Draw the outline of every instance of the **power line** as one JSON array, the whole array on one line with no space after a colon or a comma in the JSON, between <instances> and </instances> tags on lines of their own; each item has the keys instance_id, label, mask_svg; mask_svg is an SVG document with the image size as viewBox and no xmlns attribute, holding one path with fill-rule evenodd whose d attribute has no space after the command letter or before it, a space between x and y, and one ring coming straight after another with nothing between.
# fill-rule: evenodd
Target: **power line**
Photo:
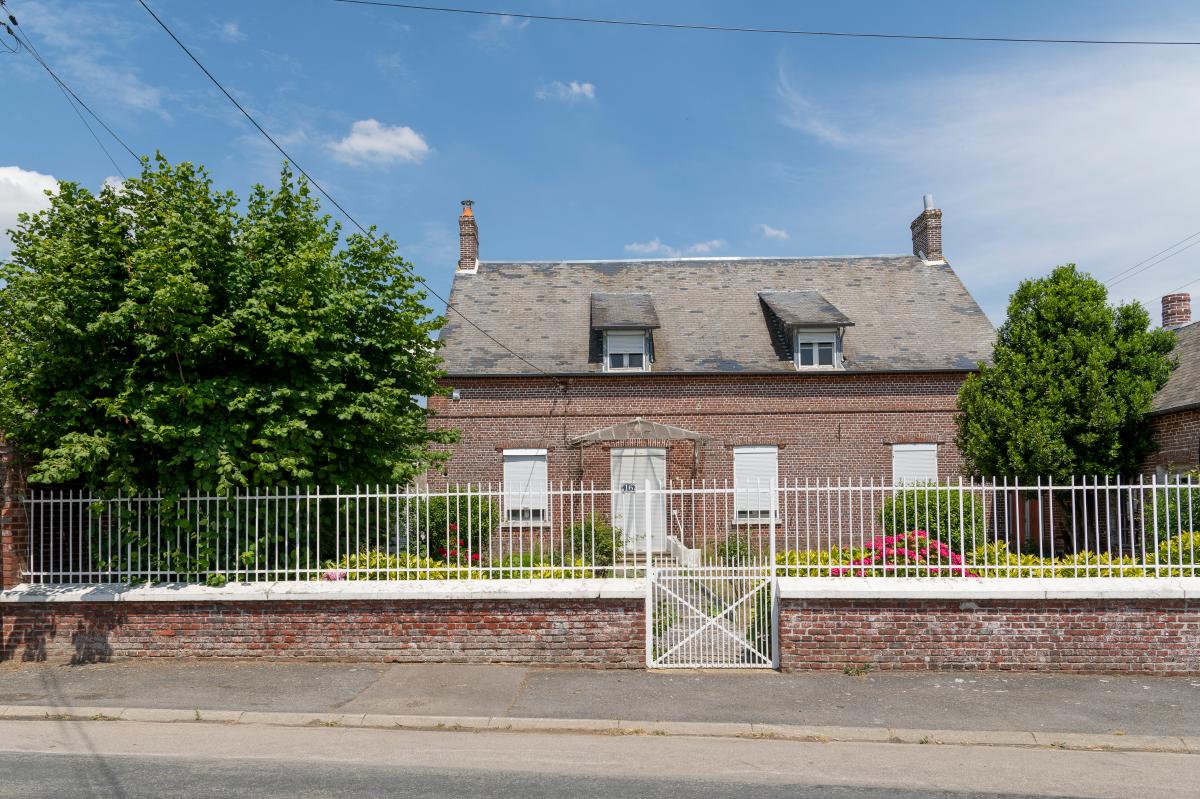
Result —
<instances>
[{"instance_id":1,"label":"power line","mask_svg":"<svg viewBox=\"0 0 1200 799\"><path fill-rule=\"evenodd\" d=\"M14 32L12 34L17 43L30 53L55 81L57 87L64 97L75 114L87 130L122 179L126 178L125 174L90 124L80 111L72 97L75 92L69 92L65 84L49 66L40 55L27 35Z\"/></svg>"},{"instance_id":2,"label":"power line","mask_svg":"<svg viewBox=\"0 0 1200 799\"><path fill-rule=\"evenodd\" d=\"M28 34L23 31L19 34L13 30L13 35L19 43L24 45L31 55L55 81L59 88L96 120L113 139L119 143L132 158L140 163L140 159L136 152L84 101L79 96L50 66L34 45ZM113 160L110 154L108 159ZM107 154L107 150L101 145ZM10 14L9 20L13 19Z\"/></svg>"},{"instance_id":3,"label":"power line","mask_svg":"<svg viewBox=\"0 0 1200 799\"><path fill-rule=\"evenodd\" d=\"M1185 247L1183 247L1168 255L1150 263L1138 270L1108 283L1110 288L1126 280L1139 274L1143 273L1156 266L1195 246L1200 245L1200 238Z\"/></svg>"},{"instance_id":4,"label":"power line","mask_svg":"<svg viewBox=\"0 0 1200 799\"><path fill-rule=\"evenodd\" d=\"M1168 252L1174 249L1180 245L1196 237L1200 236L1200 231L1196 232L1131 266L1111 276L1103 282L1107 284L1120 278L1127 273L1163 254Z\"/></svg>"},{"instance_id":5,"label":"power line","mask_svg":"<svg viewBox=\"0 0 1200 799\"><path fill-rule=\"evenodd\" d=\"M274 147L288 161L294 165L300 173L364 235L374 242L377 240L373 233L361 224L327 191L276 140L215 77L144 0L138 0L139 4L144 8L202 72ZM410 267L404 266L411 276L435 297L444 303L448 311L452 310L468 324L505 351L526 365L547 377L551 375L504 344L468 317L434 289Z\"/></svg>"},{"instance_id":6,"label":"power line","mask_svg":"<svg viewBox=\"0 0 1200 799\"><path fill-rule=\"evenodd\" d=\"M662 22L521 13L504 11L482 10L389 2L382 0L334 0L342 3L393 8L397 9L437 13L510 18L535 21L544 21L660 29L837 38L863 38L867 39L1003 43L1095 45L1173 46L1200 46L1200 41L1130 40L1074 39L970 36L839 31L716 25L710 24Z\"/></svg>"}]
</instances>

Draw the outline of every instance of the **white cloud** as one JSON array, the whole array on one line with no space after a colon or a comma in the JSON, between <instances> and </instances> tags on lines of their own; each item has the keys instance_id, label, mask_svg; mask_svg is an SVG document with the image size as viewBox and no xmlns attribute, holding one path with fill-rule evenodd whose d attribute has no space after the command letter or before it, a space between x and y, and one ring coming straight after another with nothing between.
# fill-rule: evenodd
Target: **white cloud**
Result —
<instances>
[{"instance_id":1,"label":"white cloud","mask_svg":"<svg viewBox=\"0 0 1200 799\"><path fill-rule=\"evenodd\" d=\"M21 6L21 22L38 35L37 45L45 45L43 53L61 75L96 107L114 106L140 112L153 112L170 119L162 104L167 92L164 88L143 80L127 53L135 50L134 42L141 33L141 29L123 20L108 7L86 2L48 6L34 1ZM113 41L123 43L120 48L112 46Z\"/></svg>"},{"instance_id":2,"label":"white cloud","mask_svg":"<svg viewBox=\"0 0 1200 799\"><path fill-rule=\"evenodd\" d=\"M551 100L567 102L591 101L595 99L595 85L589 82L580 82L572 80L568 82L555 81L540 89L535 93L537 98L543 100Z\"/></svg>"},{"instance_id":3,"label":"white cloud","mask_svg":"<svg viewBox=\"0 0 1200 799\"><path fill-rule=\"evenodd\" d=\"M240 42L245 40L246 36L241 30L238 22L234 21L225 22L221 27L220 36L225 42L235 43Z\"/></svg>"},{"instance_id":4,"label":"white cloud","mask_svg":"<svg viewBox=\"0 0 1200 799\"><path fill-rule=\"evenodd\" d=\"M339 141L331 143L329 147L338 160L352 164L389 164L398 161L420 163L428 154L430 149L423 136L407 126L387 126L374 119L355 121L348 135Z\"/></svg>"},{"instance_id":5,"label":"white cloud","mask_svg":"<svg viewBox=\"0 0 1200 799\"><path fill-rule=\"evenodd\" d=\"M764 238L779 240L789 240L790 236L787 230L773 227L765 223L760 223L754 227Z\"/></svg>"},{"instance_id":6,"label":"white cloud","mask_svg":"<svg viewBox=\"0 0 1200 799\"><path fill-rule=\"evenodd\" d=\"M635 242L624 245L624 251L637 255L650 256L658 255L666 257L676 257L680 254L678 250L664 244L661 240L657 238L647 242Z\"/></svg>"},{"instance_id":7,"label":"white cloud","mask_svg":"<svg viewBox=\"0 0 1200 799\"><path fill-rule=\"evenodd\" d=\"M696 243L686 247L686 252L697 255L708 255L717 250L724 248L727 242L721 239L714 239Z\"/></svg>"},{"instance_id":8,"label":"white cloud","mask_svg":"<svg viewBox=\"0 0 1200 799\"><path fill-rule=\"evenodd\" d=\"M779 119L782 124L826 143L836 145L844 145L849 143L849 136L826 119L826 115L794 86L785 66L781 61L778 67L775 85L775 91L781 106Z\"/></svg>"},{"instance_id":9,"label":"white cloud","mask_svg":"<svg viewBox=\"0 0 1200 799\"><path fill-rule=\"evenodd\" d=\"M510 47L510 38L529 26L531 20L505 15L490 18L477 30L471 34L472 38L487 48Z\"/></svg>"},{"instance_id":10,"label":"white cloud","mask_svg":"<svg viewBox=\"0 0 1200 799\"><path fill-rule=\"evenodd\" d=\"M1194 91L1200 80L1200 64L1172 53L1125 54L1116 73L1110 52L1056 51L969 72L947 69L941 77L917 76L869 85L839 100L848 111L835 125L815 103L799 104L781 90L782 123L825 142L844 145L865 168L840 172L827 188L844 206L853 204L855 219L896 219L894 252L908 250L907 222L920 210L920 195L931 191L944 211L944 246L948 258L994 321L1002 320L1008 296L1021 278L1043 275L1055 265L1072 261L1103 280L1197 230L1200 200L1185 176L1200 171L1200 153L1194 134L1200 127L1200 107ZM1113 299L1141 299L1157 318L1158 297L1196 276L1195 249L1112 288ZM913 110L928 106L930 96L938 99L936 119L918 120ZM786 72L781 71L778 86L788 87ZM861 116L861 108L872 108L870 117ZM807 121L795 115L807 108ZM840 133L853 128L853 138Z\"/></svg>"},{"instance_id":11,"label":"white cloud","mask_svg":"<svg viewBox=\"0 0 1200 799\"><path fill-rule=\"evenodd\" d=\"M625 251L636 255L654 257L677 258L686 254L698 256L709 255L727 245L727 241L720 239L714 239L696 243L679 248L665 244L657 237L650 241L644 242L633 242L624 246Z\"/></svg>"},{"instance_id":12,"label":"white cloud","mask_svg":"<svg viewBox=\"0 0 1200 799\"><path fill-rule=\"evenodd\" d=\"M49 199L44 192L48 190L54 190L57 186L57 180L52 176L14 166L0 166L0 257L8 257L10 250L10 241L6 231L16 227L18 213L42 210L49 206Z\"/></svg>"}]
</instances>

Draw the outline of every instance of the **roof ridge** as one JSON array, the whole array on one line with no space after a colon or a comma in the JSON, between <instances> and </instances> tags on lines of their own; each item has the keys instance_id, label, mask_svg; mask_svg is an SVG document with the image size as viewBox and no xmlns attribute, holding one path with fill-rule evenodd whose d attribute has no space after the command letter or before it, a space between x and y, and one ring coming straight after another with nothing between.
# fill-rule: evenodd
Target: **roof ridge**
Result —
<instances>
[{"instance_id":1,"label":"roof ridge","mask_svg":"<svg viewBox=\"0 0 1200 799\"><path fill-rule=\"evenodd\" d=\"M708 256L661 258L578 259L534 260L479 260L480 265L542 265L567 264L641 263L708 262L743 261L805 261L867 259L892 259L921 260L917 255L888 253L880 254L828 255L812 256Z\"/></svg>"}]
</instances>

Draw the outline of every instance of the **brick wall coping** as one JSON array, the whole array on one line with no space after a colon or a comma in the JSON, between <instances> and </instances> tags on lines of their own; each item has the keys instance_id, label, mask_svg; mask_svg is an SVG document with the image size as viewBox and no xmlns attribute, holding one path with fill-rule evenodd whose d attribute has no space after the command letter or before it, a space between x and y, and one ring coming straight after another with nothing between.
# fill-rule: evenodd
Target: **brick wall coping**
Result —
<instances>
[{"instance_id":1,"label":"brick wall coping","mask_svg":"<svg viewBox=\"0 0 1200 799\"><path fill-rule=\"evenodd\" d=\"M214 587L191 584L122 585L23 585L0 593L0 603L159 602L263 601L609 599L641 599L647 594L644 579L590 579L475 581L441 580L316 582L312 581L245 583ZM1200 599L1200 577L1176 578L795 578L778 578L781 599Z\"/></svg>"},{"instance_id":2,"label":"brick wall coping","mask_svg":"<svg viewBox=\"0 0 1200 799\"><path fill-rule=\"evenodd\" d=\"M475 581L448 580L319 582L315 581L243 583L217 587L189 584L126 585L122 584L87 585L22 585L0 593L0 603L100 603L250 601L445 600L600 599L643 599L646 595L645 580L598 578L594 579L558 579Z\"/></svg>"},{"instance_id":3,"label":"brick wall coping","mask_svg":"<svg viewBox=\"0 0 1200 799\"><path fill-rule=\"evenodd\" d=\"M789 599L1029 599L1200 599L1200 577L1172 578L1150 577L1102 578L812 578L781 577L779 581L780 598Z\"/></svg>"}]
</instances>

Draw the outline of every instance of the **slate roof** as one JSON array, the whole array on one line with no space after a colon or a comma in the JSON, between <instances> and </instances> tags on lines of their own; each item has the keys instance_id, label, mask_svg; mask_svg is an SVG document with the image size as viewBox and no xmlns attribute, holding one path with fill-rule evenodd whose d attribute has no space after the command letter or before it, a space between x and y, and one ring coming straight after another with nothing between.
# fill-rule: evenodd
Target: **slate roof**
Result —
<instances>
[{"instance_id":1,"label":"slate roof","mask_svg":"<svg viewBox=\"0 0 1200 799\"><path fill-rule=\"evenodd\" d=\"M479 326L546 372L559 375L603 372L589 321L592 294L651 294L660 328L653 332L654 373L795 373L795 368L758 293L815 291L854 322L843 341L847 372L970 370L990 355L994 332L990 322L947 263L927 263L915 256L872 257L739 259L721 258L632 261L525 263L517 262L481 262L476 273L456 273L449 301ZM444 368L453 376L538 374L451 311L442 333Z\"/></svg>"},{"instance_id":2,"label":"slate roof","mask_svg":"<svg viewBox=\"0 0 1200 799\"><path fill-rule=\"evenodd\" d=\"M1159 413L1195 407L1200 407L1200 320L1176 330L1177 342L1172 354L1178 365L1173 371L1165 386L1155 395L1152 405L1152 413Z\"/></svg>"},{"instance_id":3,"label":"slate roof","mask_svg":"<svg viewBox=\"0 0 1200 799\"><path fill-rule=\"evenodd\" d=\"M846 326L855 324L817 291L769 291L759 292L760 297L783 324L787 326L814 326L823 325Z\"/></svg>"},{"instance_id":4,"label":"slate roof","mask_svg":"<svg viewBox=\"0 0 1200 799\"><path fill-rule=\"evenodd\" d=\"M637 328L644 329L655 329L661 326L654 306L652 295L645 293L592 293L590 300L590 327L594 330L621 329Z\"/></svg>"}]
</instances>

